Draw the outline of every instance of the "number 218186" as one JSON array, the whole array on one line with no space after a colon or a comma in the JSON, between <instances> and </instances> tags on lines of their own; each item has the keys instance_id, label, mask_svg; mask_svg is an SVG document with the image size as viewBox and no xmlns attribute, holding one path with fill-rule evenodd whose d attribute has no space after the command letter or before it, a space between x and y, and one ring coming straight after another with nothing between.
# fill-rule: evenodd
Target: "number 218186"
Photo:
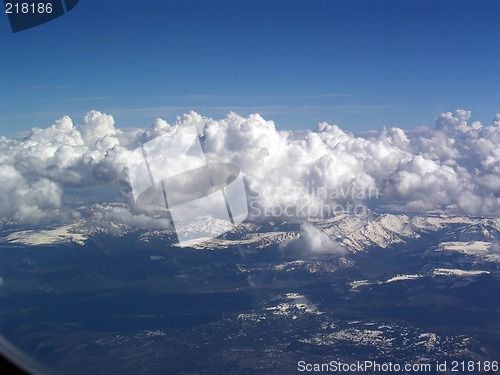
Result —
<instances>
[{"instance_id":1,"label":"number 218186","mask_svg":"<svg viewBox=\"0 0 500 375\"><path fill-rule=\"evenodd\" d=\"M48 14L52 13L52 3L43 3L22 3L21 4L17 3L5 3L6 8L5 13L10 14L14 13L15 14L44 14L44 13Z\"/></svg>"}]
</instances>

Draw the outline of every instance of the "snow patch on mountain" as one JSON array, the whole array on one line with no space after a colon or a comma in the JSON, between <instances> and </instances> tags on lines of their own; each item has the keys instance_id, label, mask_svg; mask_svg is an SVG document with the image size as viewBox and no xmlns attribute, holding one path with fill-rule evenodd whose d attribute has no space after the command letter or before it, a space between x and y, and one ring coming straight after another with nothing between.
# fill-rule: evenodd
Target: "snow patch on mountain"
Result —
<instances>
[{"instance_id":1,"label":"snow patch on mountain","mask_svg":"<svg viewBox=\"0 0 500 375\"><path fill-rule=\"evenodd\" d=\"M384 282L386 283L390 283L400 281L415 280L424 277L424 275L418 274L409 274L407 275L398 275L389 279Z\"/></svg>"},{"instance_id":2,"label":"snow patch on mountain","mask_svg":"<svg viewBox=\"0 0 500 375\"><path fill-rule=\"evenodd\" d=\"M351 286L351 291L354 291L359 288L364 286L368 286L381 284L381 282L379 281L372 281L364 279L365 280L356 280L352 282L349 283L350 288Z\"/></svg>"},{"instance_id":3,"label":"snow patch on mountain","mask_svg":"<svg viewBox=\"0 0 500 375\"><path fill-rule=\"evenodd\" d=\"M468 254L481 254L487 251L491 245L491 243L483 241L472 241L468 242L441 242L438 248L438 251L457 251Z\"/></svg>"},{"instance_id":4,"label":"snow patch on mountain","mask_svg":"<svg viewBox=\"0 0 500 375\"><path fill-rule=\"evenodd\" d=\"M399 274L384 281L376 280L356 280L349 283L350 290L356 292L359 288L363 287L387 284L404 281L417 280L422 279L427 277L442 276L454 276L468 278L472 278L481 275L486 275L491 273L489 271L475 270L463 270L459 269L439 268L435 268L425 274Z\"/></svg>"},{"instance_id":5,"label":"snow patch on mountain","mask_svg":"<svg viewBox=\"0 0 500 375\"><path fill-rule=\"evenodd\" d=\"M306 261L299 260L298 261L294 261L288 262L274 266L274 269L278 271L282 271L289 272L294 270L302 266L305 262Z\"/></svg>"},{"instance_id":6,"label":"snow patch on mountain","mask_svg":"<svg viewBox=\"0 0 500 375\"><path fill-rule=\"evenodd\" d=\"M243 245L252 245L257 249L265 248L276 244L280 244L286 241L298 239L299 235L299 232L293 232L278 231L274 232L261 233L263 232L245 234L240 237L232 239L225 236L217 238L212 238L200 243L193 243L190 247L197 249L209 249L218 250Z\"/></svg>"},{"instance_id":7,"label":"snow patch on mountain","mask_svg":"<svg viewBox=\"0 0 500 375\"><path fill-rule=\"evenodd\" d=\"M490 242L482 241L476 241L460 242L456 241L454 242L441 242L437 247L436 251L441 252L455 252L481 258L483 260L491 262L500 262L500 254L496 253L491 250L494 246L494 243Z\"/></svg>"},{"instance_id":8,"label":"snow patch on mountain","mask_svg":"<svg viewBox=\"0 0 500 375\"><path fill-rule=\"evenodd\" d=\"M440 215L438 216L418 217L414 219L413 223L418 227L420 227L423 229L429 229L429 225L433 227L437 230L451 224L469 224L476 225L482 221L479 219L475 219L470 217L462 216Z\"/></svg>"},{"instance_id":9,"label":"snow patch on mountain","mask_svg":"<svg viewBox=\"0 0 500 375\"><path fill-rule=\"evenodd\" d=\"M437 268L432 270L431 274L434 276L449 276L470 277L474 277L482 275L489 275L490 273L489 271L475 270L467 270L455 269L441 268Z\"/></svg>"},{"instance_id":10,"label":"snow patch on mountain","mask_svg":"<svg viewBox=\"0 0 500 375\"><path fill-rule=\"evenodd\" d=\"M0 240L0 242L4 242L13 244L36 245L55 245L65 243L75 243L79 245L83 245L87 239L86 235L79 232L79 224L72 224L50 230L30 230L15 232Z\"/></svg>"},{"instance_id":11,"label":"snow patch on mountain","mask_svg":"<svg viewBox=\"0 0 500 375\"><path fill-rule=\"evenodd\" d=\"M266 307L264 310L272 312L273 315L284 316L290 316L293 320L297 319L299 315L304 313L320 315L324 313L319 311L316 305L311 303L308 298L301 294L295 293L287 293L282 297L286 301L274 306Z\"/></svg>"}]
</instances>

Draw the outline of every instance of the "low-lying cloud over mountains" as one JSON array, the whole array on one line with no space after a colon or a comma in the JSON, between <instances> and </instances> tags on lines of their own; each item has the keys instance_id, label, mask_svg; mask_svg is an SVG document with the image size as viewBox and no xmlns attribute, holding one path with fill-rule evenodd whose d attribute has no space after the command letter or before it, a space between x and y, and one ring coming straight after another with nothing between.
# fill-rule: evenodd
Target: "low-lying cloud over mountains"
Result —
<instances>
[{"instance_id":1,"label":"low-lying cloud over mountains","mask_svg":"<svg viewBox=\"0 0 500 375\"><path fill-rule=\"evenodd\" d=\"M300 219L329 215L338 210L351 210L372 199L399 204L413 211L424 211L449 206L460 212L471 215L500 216L500 113L489 126L470 121L470 111L458 110L438 115L434 129L424 128L408 131L397 128L386 129L358 138L335 125L320 123L315 131L277 131L272 121L267 121L257 114L244 118L230 112L224 119L214 120L192 112L179 117L173 126L159 118L147 129L118 129L112 116L95 111L88 112L81 124L75 125L67 115L46 129L34 129L23 139L0 138L0 217L6 220L30 224L74 220L80 215L65 204L64 193L68 188L120 183L129 152L159 135L175 133L181 126L196 125L208 161L233 163L239 166L244 176L249 198L249 217L255 219L294 217ZM138 214L127 197L116 198L128 206L106 213L118 222L155 226L143 214Z\"/></svg>"}]
</instances>

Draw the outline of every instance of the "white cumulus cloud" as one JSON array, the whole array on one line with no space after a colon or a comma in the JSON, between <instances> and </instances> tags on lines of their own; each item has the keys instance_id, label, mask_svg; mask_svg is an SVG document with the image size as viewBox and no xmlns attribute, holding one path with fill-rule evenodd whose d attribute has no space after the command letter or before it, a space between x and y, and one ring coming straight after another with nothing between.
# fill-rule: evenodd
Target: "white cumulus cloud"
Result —
<instances>
[{"instance_id":1,"label":"white cumulus cloud","mask_svg":"<svg viewBox=\"0 0 500 375\"><path fill-rule=\"evenodd\" d=\"M342 255L347 253L347 249L334 240L325 233L319 230L310 223L306 222L301 224L300 229L300 234L299 239L287 241L280 245L280 249L285 255L292 256L302 256L326 254L331 254Z\"/></svg>"},{"instance_id":2,"label":"white cumulus cloud","mask_svg":"<svg viewBox=\"0 0 500 375\"><path fill-rule=\"evenodd\" d=\"M311 217L330 215L339 210L349 210L370 200L397 203L415 212L448 207L473 215L500 216L500 113L489 126L472 120L470 111L459 110L438 115L435 128L422 128L410 131L395 128L372 132L364 137L352 135L335 125L320 123L315 131L278 131L274 123L256 114L245 117L230 112L224 119L215 120L192 112L179 117L173 125L159 118L147 129L118 129L112 116L95 111L88 112L81 124L75 125L67 115L46 128L34 129L23 139L0 138L0 217L22 223L37 223L46 220L59 220L66 209L64 190L73 187L89 187L106 184L119 184L124 187L123 174L130 152L160 135L173 135L185 126L196 125L207 161L233 163L241 169L249 197L249 219L291 218L306 220ZM138 225L145 222L134 218L133 199L128 195L129 210L114 212L112 219ZM117 202L123 202L123 198L117 196Z\"/></svg>"}]
</instances>

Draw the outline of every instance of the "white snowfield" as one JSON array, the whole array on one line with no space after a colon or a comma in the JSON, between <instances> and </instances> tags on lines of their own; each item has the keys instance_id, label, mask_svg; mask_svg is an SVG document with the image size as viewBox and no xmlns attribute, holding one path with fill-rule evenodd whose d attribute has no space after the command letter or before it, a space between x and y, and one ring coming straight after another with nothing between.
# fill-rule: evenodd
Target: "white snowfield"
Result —
<instances>
[{"instance_id":1,"label":"white snowfield","mask_svg":"<svg viewBox=\"0 0 500 375\"><path fill-rule=\"evenodd\" d=\"M479 270L467 270L444 268L436 268L425 274L399 274L384 281L376 280L356 280L349 283L351 291L360 291L357 289L364 287L393 283L397 282L417 280L427 277L433 277L438 276L451 277L449 276L466 278L470 279L482 275L488 275L491 273L489 271Z\"/></svg>"},{"instance_id":2,"label":"white snowfield","mask_svg":"<svg viewBox=\"0 0 500 375\"><path fill-rule=\"evenodd\" d=\"M472 241L468 242L443 242L438 246L438 251L456 251L468 254L482 254L485 252L487 252L491 245L491 242L481 241Z\"/></svg>"},{"instance_id":3,"label":"white snowfield","mask_svg":"<svg viewBox=\"0 0 500 375\"><path fill-rule=\"evenodd\" d=\"M480 241L470 241L466 242L441 242L436 250L442 252L456 252L469 255L480 257L484 260L492 262L500 262L500 252L492 252L492 249L495 243L494 242Z\"/></svg>"},{"instance_id":4,"label":"white snowfield","mask_svg":"<svg viewBox=\"0 0 500 375\"><path fill-rule=\"evenodd\" d=\"M22 231L13 233L2 239L2 241L10 243L28 245L49 245L72 242L81 245L83 245L87 239L86 235L78 232L78 226L74 224L68 225L58 228L50 230L41 230L37 231L33 230Z\"/></svg>"},{"instance_id":5,"label":"white snowfield","mask_svg":"<svg viewBox=\"0 0 500 375\"><path fill-rule=\"evenodd\" d=\"M471 277L482 275L487 275L491 273L489 271L477 270L469 270L453 269L441 268L437 268L433 270L432 271L432 275L435 276L450 276L469 277L473 276Z\"/></svg>"},{"instance_id":6,"label":"white snowfield","mask_svg":"<svg viewBox=\"0 0 500 375\"><path fill-rule=\"evenodd\" d=\"M355 291L359 288L369 286L386 284L403 281L416 280L420 279L425 277L425 275L419 274L399 274L384 281L376 280L356 280L349 283L351 291Z\"/></svg>"},{"instance_id":7,"label":"white snowfield","mask_svg":"<svg viewBox=\"0 0 500 375\"><path fill-rule=\"evenodd\" d=\"M424 277L424 275L418 274L410 274L406 275L398 275L387 280L385 283L390 283L399 281L414 280Z\"/></svg>"},{"instance_id":8,"label":"white snowfield","mask_svg":"<svg viewBox=\"0 0 500 375\"><path fill-rule=\"evenodd\" d=\"M382 284L382 282L378 281L372 281L364 279L365 280L356 280L352 282L349 283L351 290L355 290L359 288L364 286L368 286Z\"/></svg>"}]
</instances>

